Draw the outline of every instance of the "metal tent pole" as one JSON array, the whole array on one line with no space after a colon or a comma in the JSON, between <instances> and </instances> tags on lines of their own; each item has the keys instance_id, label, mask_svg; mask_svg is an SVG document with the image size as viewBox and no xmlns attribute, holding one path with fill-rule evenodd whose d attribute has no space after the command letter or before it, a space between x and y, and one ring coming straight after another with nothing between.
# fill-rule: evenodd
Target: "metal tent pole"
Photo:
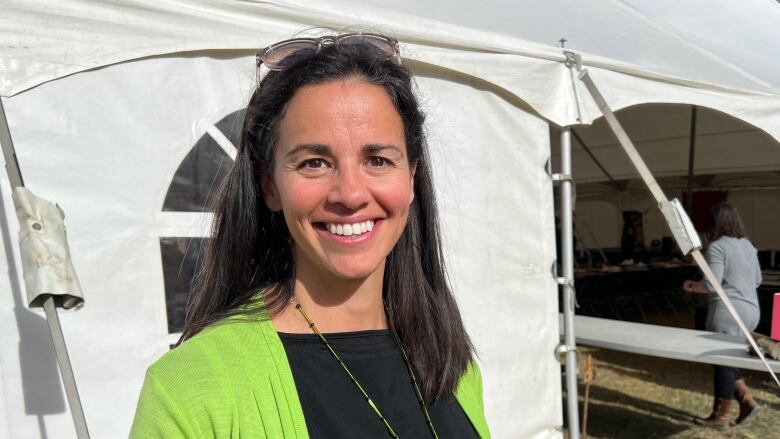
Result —
<instances>
[{"instance_id":1,"label":"metal tent pole","mask_svg":"<svg viewBox=\"0 0 780 439\"><path fill-rule=\"evenodd\" d=\"M560 190L560 212L562 277L558 281L562 285L563 299L562 303L564 319L564 345L558 349L565 354L565 372L567 403L567 414L569 434L569 439L580 439L579 423L576 344L574 326L574 309L575 305L573 267L573 237L572 214L573 208L572 195L571 158L571 127L563 127L561 133L560 144L560 173L557 178L561 181Z\"/></svg>"},{"instance_id":2,"label":"metal tent pole","mask_svg":"<svg viewBox=\"0 0 780 439\"><path fill-rule=\"evenodd\" d=\"M90 439L85 418L68 354L66 345L57 312L54 296L50 295L43 301L43 305L49 328L52 341L74 423L78 439ZM24 186L23 181L16 157L15 152L2 101L0 97L0 144L2 148L5 160L5 165L12 188Z\"/></svg>"},{"instance_id":3,"label":"metal tent pole","mask_svg":"<svg viewBox=\"0 0 780 439\"><path fill-rule=\"evenodd\" d=\"M692 211L693 203L693 192L694 174L695 146L696 136L697 114L697 106L692 106L690 131L689 146L689 160L688 165L687 188L686 210L689 215L693 215Z\"/></svg>"},{"instance_id":4,"label":"metal tent pole","mask_svg":"<svg viewBox=\"0 0 780 439\"><path fill-rule=\"evenodd\" d=\"M5 166L12 189L20 186L24 186L23 180L20 172L10 132L4 110L2 99L0 97L0 145L2 148L5 162Z\"/></svg>"},{"instance_id":5,"label":"metal tent pole","mask_svg":"<svg viewBox=\"0 0 780 439\"><path fill-rule=\"evenodd\" d=\"M89 435L85 418L69 357L64 337L56 308L55 301L53 296L48 296L43 303L52 340L57 359L71 412L75 426L78 439L89 439Z\"/></svg>"}]
</instances>

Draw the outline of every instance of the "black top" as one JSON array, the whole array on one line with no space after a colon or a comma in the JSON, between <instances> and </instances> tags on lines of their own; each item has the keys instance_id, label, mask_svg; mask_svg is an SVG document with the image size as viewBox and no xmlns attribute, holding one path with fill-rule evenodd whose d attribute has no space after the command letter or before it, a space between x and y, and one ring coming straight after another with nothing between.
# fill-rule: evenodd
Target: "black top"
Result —
<instances>
[{"instance_id":1,"label":"black top","mask_svg":"<svg viewBox=\"0 0 780 439\"><path fill-rule=\"evenodd\" d=\"M300 334L278 333L286 351L311 439L386 438L390 436L384 425L316 334ZM389 330L362 331L325 334L326 339L341 358L400 438L431 438L432 434L427 425L402 356ZM479 436L455 397L435 402L428 410L439 438L475 438Z\"/></svg>"}]
</instances>

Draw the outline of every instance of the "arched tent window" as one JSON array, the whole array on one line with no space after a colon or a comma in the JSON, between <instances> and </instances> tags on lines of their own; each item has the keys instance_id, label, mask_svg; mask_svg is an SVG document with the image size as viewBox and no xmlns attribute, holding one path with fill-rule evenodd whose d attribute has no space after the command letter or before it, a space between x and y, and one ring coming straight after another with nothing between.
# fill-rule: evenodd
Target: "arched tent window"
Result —
<instances>
[{"instance_id":1,"label":"arched tent window","mask_svg":"<svg viewBox=\"0 0 780 439\"><path fill-rule=\"evenodd\" d=\"M780 143L761 129L737 118L714 109L698 106L696 110L692 189L694 196L692 219L697 227L706 223L706 212L712 202L723 201L724 194L728 193L727 199L740 210L753 242L761 249L780 249L780 243L774 222L780 210L780 177ZM577 186L577 233L587 247L615 248L620 246L624 210L646 212L644 232L647 246L669 234L661 214L604 120L600 117L592 125L573 128L575 135L572 141L572 167ZM616 115L666 194L684 201L687 194L693 112L691 105L654 103L633 106L616 111ZM552 138L553 164L557 165L557 136Z\"/></svg>"},{"instance_id":2,"label":"arched tent window","mask_svg":"<svg viewBox=\"0 0 780 439\"><path fill-rule=\"evenodd\" d=\"M166 311L169 333L178 333L183 329L186 307L192 284L192 279L200 257L204 238L202 230L207 230L206 223L210 222L209 203L214 192L225 176L235 157L245 110L241 109L228 115L207 129L179 165L168 188L162 208L163 212L200 214L201 230L194 230L190 233L177 233L178 236L160 236L160 245L166 304Z\"/></svg>"}]
</instances>

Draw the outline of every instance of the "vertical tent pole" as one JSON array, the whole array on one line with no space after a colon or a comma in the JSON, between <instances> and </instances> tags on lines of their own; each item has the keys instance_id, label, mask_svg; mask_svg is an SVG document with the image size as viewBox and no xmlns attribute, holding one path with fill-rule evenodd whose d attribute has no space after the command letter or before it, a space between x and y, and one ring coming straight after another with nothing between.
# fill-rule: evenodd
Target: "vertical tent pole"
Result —
<instances>
[{"instance_id":1,"label":"vertical tent pole","mask_svg":"<svg viewBox=\"0 0 780 439\"><path fill-rule=\"evenodd\" d=\"M0 97L0 145L2 148L5 162L5 166L12 189L20 186L24 186L23 180L20 172L10 132L4 110L2 99Z\"/></svg>"},{"instance_id":2,"label":"vertical tent pole","mask_svg":"<svg viewBox=\"0 0 780 439\"><path fill-rule=\"evenodd\" d=\"M68 354L66 345L57 312L54 296L50 295L43 301L43 305L49 328L52 341L74 423L78 439L90 439L84 414ZM3 151L6 168L12 188L24 186L21 174L16 157L13 143L4 110L1 97L0 100L0 145Z\"/></svg>"},{"instance_id":3,"label":"vertical tent pole","mask_svg":"<svg viewBox=\"0 0 780 439\"><path fill-rule=\"evenodd\" d=\"M560 211L562 275L563 300L565 359L565 373L567 400L567 412L569 435L569 439L579 439L578 391L577 384L577 365L576 344L574 328L574 294L573 261L572 190L571 167L571 127L563 127L561 133L560 142L561 146L560 155L561 161Z\"/></svg>"},{"instance_id":4,"label":"vertical tent pole","mask_svg":"<svg viewBox=\"0 0 780 439\"><path fill-rule=\"evenodd\" d=\"M697 114L697 107L692 105L689 145L689 157L688 170L687 189L686 210L689 216L694 214L692 212L693 202L693 194L692 194L694 179L694 169L695 147L696 134Z\"/></svg>"}]
</instances>

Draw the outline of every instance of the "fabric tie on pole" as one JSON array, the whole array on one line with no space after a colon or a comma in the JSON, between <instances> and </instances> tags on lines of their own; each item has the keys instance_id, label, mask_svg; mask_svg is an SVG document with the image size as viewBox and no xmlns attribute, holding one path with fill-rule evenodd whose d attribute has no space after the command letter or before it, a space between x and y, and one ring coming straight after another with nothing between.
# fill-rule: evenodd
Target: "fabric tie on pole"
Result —
<instances>
[{"instance_id":1,"label":"fabric tie on pole","mask_svg":"<svg viewBox=\"0 0 780 439\"><path fill-rule=\"evenodd\" d=\"M55 204L37 196L24 187L16 187L12 193L20 228L19 242L28 302L30 307L43 307L43 301L51 295L58 308L69 309L79 308L84 304L83 294L71 260L64 223L64 212Z\"/></svg>"}]
</instances>

